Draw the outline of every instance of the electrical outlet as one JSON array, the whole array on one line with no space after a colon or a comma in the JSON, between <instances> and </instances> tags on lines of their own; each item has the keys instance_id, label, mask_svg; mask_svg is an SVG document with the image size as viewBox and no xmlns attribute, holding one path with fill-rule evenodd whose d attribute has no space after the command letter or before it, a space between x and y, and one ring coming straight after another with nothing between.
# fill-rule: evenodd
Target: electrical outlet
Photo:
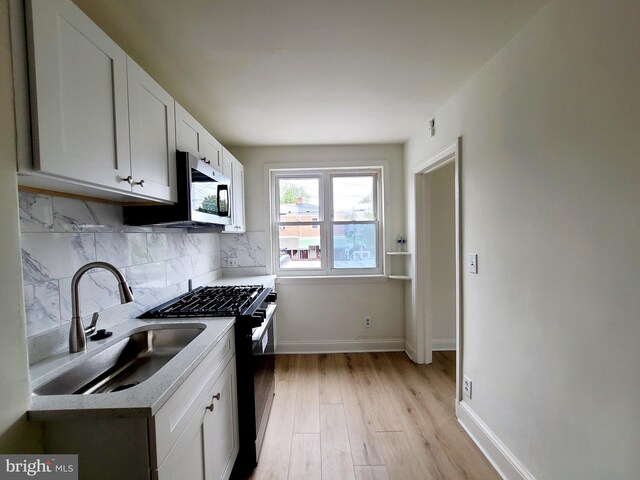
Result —
<instances>
[{"instance_id":1,"label":"electrical outlet","mask_svg":"<svg viewBox=\"0 0 640 480\"><path fill-rule=\"evenodd\" d=\"M238 267L238 262L237 258L227 258L225 262L227 267Z\"/></svg>"},{"instance_id":2,"label":"electrical outlet","mask_svg":"<svg viewBox=\"0 0 640 480\"><path fill-rule=\"evenodd\" d=\"M470 399L472 398L472 380L466 376L464 376L463 379L463 394Z\"/></svg>"},{"instance_id":3,"label":"electrical outlet","mask_svg":"<svg viewBox=\"0 0 640 480\"><path fill-rule=\"evenodd\" d=\"M365 317L364 318L364 325L367 329L368 328L372 326L372 322L371 317L367 316Z\"/></svg>"}]
</instances>

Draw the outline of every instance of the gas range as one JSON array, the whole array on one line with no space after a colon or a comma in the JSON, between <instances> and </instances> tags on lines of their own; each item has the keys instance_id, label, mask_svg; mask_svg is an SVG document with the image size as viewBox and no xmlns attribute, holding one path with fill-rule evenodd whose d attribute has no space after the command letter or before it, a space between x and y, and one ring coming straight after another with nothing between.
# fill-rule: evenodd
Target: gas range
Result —
<instances>
[{"instance_id":1,"label":"gas range","mask_svg":"<svg viewBox=\"0 0 640 480\"><path fill-rule=\"evenodd\" d=\"M193 317L235 317L245 322L249 321L254 328L261 324L266 315L265 303L274 303L277 295L269 289L259 285L251 285L249 286L221 286L199 287L142 314L139 318L170 318Z\"/></svg>"},{"instance_id":2,"label":"gas range","mask_svg":"<svg viewBox=\"0 0 640 480\"><path fill-rule=\"evenodd\" d=\"M142 314L140 318L150 319L165 318L222 317L235 317L234 329L237 373L236 377L239 433L239 450L234 469L234 477L246 476L247 470L254 468L258 460L274 395L275 379L275 327L276 293L260 285L226 286L199 287Z\"/></svg>"}]
</instances>

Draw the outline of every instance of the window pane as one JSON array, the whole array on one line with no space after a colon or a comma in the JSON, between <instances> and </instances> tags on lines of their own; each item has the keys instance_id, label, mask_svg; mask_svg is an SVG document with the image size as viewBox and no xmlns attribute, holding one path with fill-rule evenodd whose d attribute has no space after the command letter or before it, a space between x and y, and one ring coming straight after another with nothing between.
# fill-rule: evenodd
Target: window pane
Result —
<instances>
[{"instance_id":1,"label":"window pane","mask_svg":"<svg viewBox=\"0 0 640 480\"><path fill-rule=\"evenodd\" d=\"M338 221L352 221L375 220L374 193L374 176L357 176L349 177L339 176L333 178L333 220Z\"/></svg>"},{"instance_id":2,"label":"window pane","mask_svg":"<svg viewBox=\"0 0 640 480\"><path fill-rule=\"evenodd\" d=\"M377 268L376 241L376 224L339 224L333 226L333 258L334 268L338 269L347 268Z\"/></svg>"},{"instance_id":3,"label":"window pane","mask_svg":"<svg viewBox=\"0 0 640 480\"><path fill-rule=\"evenodd\" d=\"M279 222L303 222L317 220L319 216L319 200L320 182L319 178L278 178L279 196Z\"/></svg>"},{"instance_id":4,"label":"window pane","mask_svg":"<svg viewBox=\"0 0 640 480\"><path fill-rule=\"evenodd\" d=\"M321 268L321 230L320 225L316 224L310 225L280 225L278 230L279 250L279 267L287 269L317 269Z\"/></svg>"}]
</instances>

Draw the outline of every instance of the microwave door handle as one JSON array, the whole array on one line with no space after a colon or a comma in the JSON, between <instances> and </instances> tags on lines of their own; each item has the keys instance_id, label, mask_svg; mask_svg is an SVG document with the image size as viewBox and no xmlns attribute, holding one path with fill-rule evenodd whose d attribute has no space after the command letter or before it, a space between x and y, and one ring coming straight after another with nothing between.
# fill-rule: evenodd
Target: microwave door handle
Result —
<instances>
[{"instance_id":1,"label":"microwave door handle","mask_svg":"<svg viewBox=\"0 0 640 480\"><path fill-rule=\"evenodd\" d=\"M219 184L217 187L217 200L218 212L220 216L229 216L229 203L228 186L224 184ZM224 211L221 207L221 203L220 200L222 196L221 193L223 191L225 192L224 197L226 200L226 205Z\"/></svg>"}]
</instances>

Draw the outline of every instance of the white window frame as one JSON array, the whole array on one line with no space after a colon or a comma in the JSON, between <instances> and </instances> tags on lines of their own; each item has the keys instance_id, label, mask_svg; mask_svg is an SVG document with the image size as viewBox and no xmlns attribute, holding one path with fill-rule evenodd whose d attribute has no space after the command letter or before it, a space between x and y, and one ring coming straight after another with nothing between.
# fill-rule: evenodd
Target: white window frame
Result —
<instances>
[{"instance_id":1,"label":"white window frame","mask_svg":"<svg viewBox=\"0 0 640 480\"><path fill-rule=\"evenodd\" d=\"M273 270L276 275L284 277L309 276L363 276L382 275L384 270L384 240L382 168L353 168L332 168L310 169L299 168L270 170L270 189L272 193L271 204L272 260ZM333 226L337 224L374 224L376 228L376 268L333 268ZM355 176L374 176L373 198L375 219L364 221L349 220L337 221L333 220L333 177L353 177ZM294 226L318 225L321 241L321 263L320 268L280 268L279 226ZM279 180L318 177L320 183L318 220L309 222L279 222L279 197Z\"/></svg>"}]
</instances>

